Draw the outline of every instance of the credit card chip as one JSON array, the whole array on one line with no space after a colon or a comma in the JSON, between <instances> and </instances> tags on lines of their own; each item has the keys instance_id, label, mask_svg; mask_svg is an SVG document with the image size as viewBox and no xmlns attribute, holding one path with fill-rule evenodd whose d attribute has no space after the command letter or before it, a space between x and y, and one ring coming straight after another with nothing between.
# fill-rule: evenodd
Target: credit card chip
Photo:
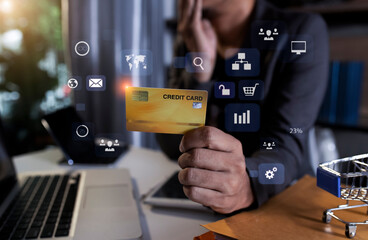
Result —
<instances>
[{"instance_id":1,"label":"credit card chip","mask_svg":"<svg viewBox=\"0 0 368 240\"><path fill-rule=\"evenodd\" d=\"M200 102L193 102L193 109L202 109L202 103Z\"/></svg>"},{"instance_id":2,"label":"credit card chip","mask_svg":"<svg viewBox=\"0 0 368 240\"><path fill-rule=\"evenodd\" d=\"M148 91L133 91L132 94L132 100L135 101L142 101L147 102L148 100Z\"/></svg>"}]
</instances>

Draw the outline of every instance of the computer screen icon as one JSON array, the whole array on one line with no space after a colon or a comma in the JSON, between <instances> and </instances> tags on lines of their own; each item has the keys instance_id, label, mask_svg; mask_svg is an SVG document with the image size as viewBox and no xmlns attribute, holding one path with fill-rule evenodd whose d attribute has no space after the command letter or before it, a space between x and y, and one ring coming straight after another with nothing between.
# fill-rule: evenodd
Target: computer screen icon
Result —
<instances>
[{"instance_id":1,"label":"computer screen icon","mask_svg":"<svg viewBox=\"0 0 368 240\"><path fill-rule=\"evenodd\" d=\"M302 53L306 53L307 51L306 41L291 41L291 53L296 53L294 54L300 55Z\"/></svg>"}]
</instances>

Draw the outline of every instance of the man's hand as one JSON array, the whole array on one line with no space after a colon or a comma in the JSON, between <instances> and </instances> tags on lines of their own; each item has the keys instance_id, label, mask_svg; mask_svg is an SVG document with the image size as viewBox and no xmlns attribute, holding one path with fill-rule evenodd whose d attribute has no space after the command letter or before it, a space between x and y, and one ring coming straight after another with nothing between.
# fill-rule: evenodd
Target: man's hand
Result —
<instances>
[{"instance_id":1,"label":"man's hand","mask_svg":"<svg viewBox=\"0 0 368 240\"><path fill-rule=\"evenodd\" d=\"M180 146L180 150L183 154L179 157L178 162L182 169L179 174L179 180L183 185L184 192L188 198L211 208L217 212L225 214L250 206L254 202L254 197L251 189L249 177L246 171L245 158L242 151L242 145L240 141L216 128L212 127L202 127L186 133L182 139Z\"/></svg>"},{"instance_id":2,"label":"man's hand","mask_svg":"<svg viewBox=\"0 0 368 240\"><path fill-rule=\"evenodd\" d=\"M210 62L204 65L210 68L210 71L206 70L206 72L196 73L195 74L196 79L200 82L208 82L212 75L215 65L217 50L217 37L215 32L210 22L206 19L202 19L202 4L203 0L179 0L179 16L178 31L182 36L187 47L190 52L197 52L206 53L209 57L209 59L203 59Z\"/></svg>"}]
</instances>

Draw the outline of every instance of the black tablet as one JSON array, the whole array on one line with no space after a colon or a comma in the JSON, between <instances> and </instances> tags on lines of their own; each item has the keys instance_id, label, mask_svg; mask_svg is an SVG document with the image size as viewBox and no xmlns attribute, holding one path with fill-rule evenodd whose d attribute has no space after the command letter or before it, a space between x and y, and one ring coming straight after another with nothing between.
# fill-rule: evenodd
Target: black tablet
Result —
<instances>
[{"instance_id":1,"label":"black tablet","mask_svg":"<svg viewBox=\"0 0 368 240\"><path fill-rule=\"evenodd\" d=\"M187 198L184 193L182 184L178 181L178 171L173 174L165 181L157 186L150 194L148 194L143 203L149 204L153 206L163 207L180 208L210 211L210 209L198 203L194 202Z\"/></svg>"}]
</instances>

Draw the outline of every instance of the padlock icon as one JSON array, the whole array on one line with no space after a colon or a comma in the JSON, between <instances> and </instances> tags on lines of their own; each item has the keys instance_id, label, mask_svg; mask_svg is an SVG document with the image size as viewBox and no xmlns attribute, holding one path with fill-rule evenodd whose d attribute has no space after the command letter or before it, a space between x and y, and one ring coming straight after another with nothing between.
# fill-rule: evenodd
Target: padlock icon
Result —
<instances>
[{"instance_id":1,"label":"padlock icon","mask_svg":"<svg viewBox=\"0 0 368 240\"><path fill-rule=\"evenodd\" d=\"M224 96L230 96L230 89L226 89L224 85L221 84L219 87L219 90L223 90L222 91L221 95Z\"/></svg>"}]
</instances>

